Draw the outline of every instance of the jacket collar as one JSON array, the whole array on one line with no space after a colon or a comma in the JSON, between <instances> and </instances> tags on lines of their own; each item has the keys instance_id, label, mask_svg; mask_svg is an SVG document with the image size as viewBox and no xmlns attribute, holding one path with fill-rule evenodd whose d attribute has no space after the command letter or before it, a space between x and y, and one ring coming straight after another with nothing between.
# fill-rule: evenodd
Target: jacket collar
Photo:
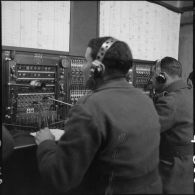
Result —
<instances>
[{"instance_id":1,"label":"jacket collar","mask_svg":"<svg viewBox=\"0 0 195 195\"><path fill-rule=\"evenodd\" d=\"M132 87L132 85L128 83L124 77L114 77L116 78L111 78L106 80L96 89L93 91L95 92L106 89L111 88L128 88Z\"/></svg>"},{"instance_id":2,"label":"jacket collar","mask_svg":"<svg viewBox=\"0 0 195 195\"><path fill-rule=\"evenodd\" d=\"M176 81L165 87L162 91L173 92L171 91L176 91L183 88L188 88L187 84L181 79L177 81Z\"/></svg>"}]
</instances>

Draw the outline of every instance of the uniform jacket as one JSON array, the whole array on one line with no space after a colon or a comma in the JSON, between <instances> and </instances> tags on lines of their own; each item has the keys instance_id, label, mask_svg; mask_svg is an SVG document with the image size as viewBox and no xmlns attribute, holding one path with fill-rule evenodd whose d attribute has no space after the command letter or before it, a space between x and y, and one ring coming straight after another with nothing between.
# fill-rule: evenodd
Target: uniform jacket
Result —
<instances>
[{"instance_id":1,"label":"uniform jacket","mask_svg":"<svg viewBox=\"0 0 195 195\"><path fill-rule=\"evenodd\" d=\"M193 90L189 88L188 87L184 81L180 80L173 83L164 89L157 97L155 101L155 105L158 113L160 117L161 129L161 141L163 146L161 147L167 147L179 146L192 145L190 141L193 137ZM162 149L161 153L165 153L168 151L163 151L163 148Z\"/></svg>"},{"instance_id":2,"label":"uniform jacket","mask_svg":"<svg viewBox=\"0 0 195 195\"><path fill-rule=\"evenodd\" d=\"M66 192L71 189L78 189L73 194L79 193L84 194L104 194L143 193L152 193L148 187L154 185L153 193L160 193L161 189L158 174L152 178L146 177L152 172L157 169L159 160L160 125L156 110L151 99L145 95L139 90L134 88L123 78L117 78L106 82L91 94L80 99L76 105L71 108L65 128L66 132L61 138L57 144L51 140L46 140L39 145L37 153L39 168L44 178L60 192Z\"/></svg>"},{"instance_id":3,"label":"uniform jacket","mask_svg":"<svg viewBox=\"0 0 195 195\"><path fill-rule=\"evenodd\" d=\"M160 93L158 95L155 101L155 105L158 113L160 117L161 129L160 158L161 156L161 173L163 181L164 187L164 193L185 194L189 194L193 193L193 166L192 162L193 148L191 141L193 138L193 90L189 88L185 82L181 80L178 80L167 87Z\"/></svg>"}]
</instances>

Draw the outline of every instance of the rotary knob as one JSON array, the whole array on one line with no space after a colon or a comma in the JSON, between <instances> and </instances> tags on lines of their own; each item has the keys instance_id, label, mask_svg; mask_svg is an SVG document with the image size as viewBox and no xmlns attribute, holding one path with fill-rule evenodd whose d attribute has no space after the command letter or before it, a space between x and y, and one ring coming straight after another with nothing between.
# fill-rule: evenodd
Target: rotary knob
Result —
<instances>
[{"instance_id":1,"label":"rotary knob","mask_svg":"<svg viewBox=\"0 0 195 195\"><path fill-rule=\"evenodd\" d=\"M11 117L11 116L7 114L6 113L5 118L10 119Z\"/></svg>"}]
</instances>

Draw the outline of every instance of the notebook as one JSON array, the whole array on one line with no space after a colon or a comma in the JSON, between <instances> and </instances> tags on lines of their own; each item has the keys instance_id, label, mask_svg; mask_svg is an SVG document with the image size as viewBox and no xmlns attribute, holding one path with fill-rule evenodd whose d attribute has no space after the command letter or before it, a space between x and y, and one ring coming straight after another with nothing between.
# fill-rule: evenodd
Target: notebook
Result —
<instances>
[{"instance_id":1,"label":"notebook","mask_svg":"<svg viewBox=\"0 0 195 195\"><path fill-rule=\"evenodd\" d=\"M55 136L55 141L58 141L65 132L64 130L58 129L50 129L51 133ZM36 132L33 132L29 134L33 135L31 136L36 136Z\"/></svg>"}]
</instances>

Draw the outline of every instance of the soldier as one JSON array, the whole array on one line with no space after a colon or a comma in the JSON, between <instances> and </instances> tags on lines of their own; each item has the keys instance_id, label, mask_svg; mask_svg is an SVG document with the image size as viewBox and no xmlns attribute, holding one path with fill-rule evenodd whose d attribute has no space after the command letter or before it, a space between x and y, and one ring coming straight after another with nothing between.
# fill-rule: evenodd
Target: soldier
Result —
<instances>
[{"instance_id":1,"label":"soldier","mask_svg":"<svg viewBox=\"0 0 195 195\"><path fill-rule=\"evenodd\" d=\"M179 61L171 57L165 57L156 63L156 67L155 72L151 80L156 92L156 95L154 99L155 106L160 117L161 129L160 157L160 173L162 177L163 185L163 192L167 194L193 194L193 166L192 162L193 154L193 146L190 140L192 140L193 136L193 92L187 84L181 79L182 71L182 66Z\"/></svg>"},{"instance_id":2,"label":"soldier","mask_svg":"<svg viewBox=\"0 0 195 195\"><path fill-rule=\"evenodd\" d=\"M47 128L41 130L37 134L35 139L38 146L37 157L41 174L46 181L58 191L64 193L69 191L69 193L86 195L101 194L111 195L112 194L129 194L133 193L146 194L158 194L162 192L162 185L158 170L159 158L160 130L159 118L151 99L142 93L141 90L135 88L127 82L126 75L132 64L132 54L127 44L111 37L103 37L90 40L85 55L87 62L83 69L87 86L93 89L93 93L82 97L71 109L69 113L69 118L65 127L66 132L56 144L53 137Z\"/></svg>"}]
</instances>

